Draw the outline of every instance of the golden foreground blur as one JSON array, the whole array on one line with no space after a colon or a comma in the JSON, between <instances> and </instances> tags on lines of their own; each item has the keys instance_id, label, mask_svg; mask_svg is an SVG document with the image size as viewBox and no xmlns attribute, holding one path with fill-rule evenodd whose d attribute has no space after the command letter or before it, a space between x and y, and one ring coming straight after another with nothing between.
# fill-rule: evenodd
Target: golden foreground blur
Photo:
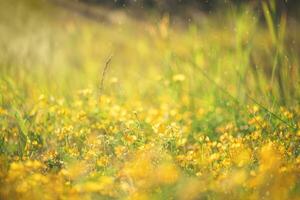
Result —
<instances>
[{"instance_id":1,"label":"golden foreground blur","mask_svg":"<svg viewBox=\"0 0 300 200\"><path fill-rule=\"evenodd\" d=\"M275 27L268 13L272 8L263 3L268 26L262 26L257 14L251 6L247 5L207 17L203 15L200 21L172 27L170 16L166 14L160 17L152 13L150 19L141 21L131 18L122 12L112 11L109 24L94 21L44 2L15 0L13 5L4 0L0 0L0 166L0 199L161 199L260 199L297 200L300 195L300 151L299 58L297 51L299 30L294 21L289 21L283 14L280 18L280 28ZM110 64L104 64L111 55Z\"/></svg>"}]
</instances>

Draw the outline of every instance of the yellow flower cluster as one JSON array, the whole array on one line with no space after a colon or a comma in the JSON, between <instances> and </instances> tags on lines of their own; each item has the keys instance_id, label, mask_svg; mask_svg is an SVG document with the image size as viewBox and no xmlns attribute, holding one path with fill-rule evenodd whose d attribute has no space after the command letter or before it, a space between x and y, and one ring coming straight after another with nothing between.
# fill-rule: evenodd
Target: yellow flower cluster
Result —
<instances>
[{"instance_id":1,"label":"yellow flower cluster","mask_svg":"<svg viewBox=\"0 0 300 200\"><path fill-rule=\"evenodd\" d=\"M29 112L31 117L31 125L23 121L25 113L20 113L20 119L15 118L5 107L1 107L2 130L1 137L1 181L0 195L5 199L78 199L106 198L145 199L162 199L166 198L187 199L212 198L289 199L297 199L298 194L300 165L299 147L300 141L299 130L291 128L288 124L280 123L276 129L271 128L275 122L266 120L256 106L248 107L252 114L244 119L240 124L233 122L224 122L215 127L215 133L212 135L203 128L195 126L195 122L206 124L204 120L210 113L202 108L194 115L175 105L167 105L163 103L159 106L147 109L142 107L137 112L132 108L117 103L113 96L102 96L100 102L92 96L86 96L87 90L82 90L78 96L68 104L46 96L40 97ZM282 108L278 111L287 118L292 118L299 126L299 114L296 110L289 110ZM222 112L220 107L217 112Z\"/></svg>"}]
</instances>

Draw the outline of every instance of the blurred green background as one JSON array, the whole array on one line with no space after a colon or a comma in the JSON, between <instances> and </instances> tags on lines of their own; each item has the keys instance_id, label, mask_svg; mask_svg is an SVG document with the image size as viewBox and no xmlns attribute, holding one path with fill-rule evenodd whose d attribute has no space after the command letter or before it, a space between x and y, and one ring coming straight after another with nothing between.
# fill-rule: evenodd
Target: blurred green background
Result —
<instances>
[{"instance_id":1,"label":"blurred green background","mask_svg":"<svg viewBox=\"0 0 300 200\"><path fill-rule=\"evenodd\" d=\"M98 88L106 59L113 54L112 61L105 79L105 93L115 95L124 100L133 97L154 103L162 96L167 96L172 101L176 101L184 96L188 96L197 101L216 102L220 100L231 101L232 96L241 103L252 102L249 96L268 106L299 104L299 30L297 12L297 1L211 1L205 2L199 1L115 1L54 1L20 0L8 1L0 0L0 64L3 101L10 101L4 92L11 89L26 99L41 93L69 97L76 90L87 87ZM185 81L171 81L176 74L183 74ZM226 92L220 90L221 85ZM12 88L3 88L8 85Z\"/></svg>"}]
</instances>

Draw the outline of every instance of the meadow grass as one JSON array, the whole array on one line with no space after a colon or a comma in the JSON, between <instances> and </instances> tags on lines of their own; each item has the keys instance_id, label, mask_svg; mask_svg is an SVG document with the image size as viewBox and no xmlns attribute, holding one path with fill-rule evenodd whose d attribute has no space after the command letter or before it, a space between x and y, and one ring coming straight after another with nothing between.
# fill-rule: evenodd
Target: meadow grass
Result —
<instances>
[{"instance_id":1,"label":"meadow grass","mask_svg":"<svg viewBox=\"0 0 300 200\"><path fill-rule=\"evenodd\" d=\"M300 199L300 158L299 55L299 30L297 22L284 13L277 14L271 1L263 1L261 14L251 5L230 6L214 13L204 15L187 23L174 23L175 16L145 11L147 16L140 20L122 12L112 10L107 16L111 22L95 21L47 2L14 0L14 3L0 0L0 187L0 199Z\"/></svg>"}]
</instances>

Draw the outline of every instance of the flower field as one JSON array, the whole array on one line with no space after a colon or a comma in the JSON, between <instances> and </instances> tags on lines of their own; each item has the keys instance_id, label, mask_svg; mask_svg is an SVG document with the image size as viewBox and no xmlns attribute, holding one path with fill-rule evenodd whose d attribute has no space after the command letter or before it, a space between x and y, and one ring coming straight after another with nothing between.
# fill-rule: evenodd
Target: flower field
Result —
<instances>
[{"instance_id":1,"label":"flower field","mask_svg":"<svg viewBox=\"0 0 300 200\"><path fill-rule=\"evenodd\" d=\"M103 9L109 22L98 21L48 2L14 0L12 5L9 1L0 0L0 199L95 199L154 200L177 199L184 200L209 199L262 199L295 200L300 198L300 107L299 28L297 20L284 13L275 15L271 1L263 1L261 14L250 4L229 7L213 13L196 16L186 23L169 14L148 13L140 19L123 11Z\"/></svg>"}]
</instances>

